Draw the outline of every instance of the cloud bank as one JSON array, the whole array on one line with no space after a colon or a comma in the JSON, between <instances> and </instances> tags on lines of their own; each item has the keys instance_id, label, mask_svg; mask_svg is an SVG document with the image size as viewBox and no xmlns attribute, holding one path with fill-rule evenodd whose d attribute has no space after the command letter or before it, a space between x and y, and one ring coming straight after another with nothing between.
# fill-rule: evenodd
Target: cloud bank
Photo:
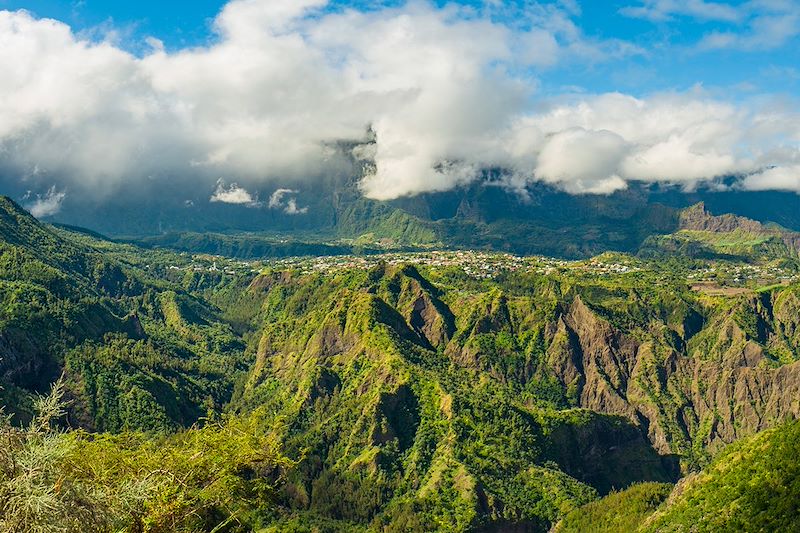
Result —
<instances>
[{"instance_id":1,"label":"cloud bank","mask_svg":"<svg viewBox=\"0 0 800 533\"><path fill-rule=\"evenodd\" d=\"M746 174L743 186L754 189L775 188L799 191L800 115L791 103L762 99L734 104L712 98L701 90L636 98L618 93L541 98L536 93L538 73L557 62L596 62L642 52L627 42L588 38L570 20L577 5L533 6L518 15L517 24L501 23L492 13L454 5L439 8L423 2L367 10L329 9L326 0L235 0L227 4L214 21L215 40L207 46L169 52L154 38L147 54L137 57L109 42L87 42L61 22L0 10L0 169L44 195L67 188L79 197L112 195L124 183L166 183L179 177L208 188L209 201L257 206L250 184L284 184L350 170L350 155L369 169L359 185L366 196L383 199L449 189L479 179L483 168L507 168L507 186L520 188L533 181L546 181L572 193L607 193L624 188L631 179L691 185L720 176ZM686 3L696 15L731 21L739 16L719 2ZM647 2L637 16L671 17L670 2ZM295 198L277 198L287 214L303 214ZM356 147L351 155L341 153L342 140ZM231 186L215 180L220 174L231 177Z\"/></svg>"}]
</instances>

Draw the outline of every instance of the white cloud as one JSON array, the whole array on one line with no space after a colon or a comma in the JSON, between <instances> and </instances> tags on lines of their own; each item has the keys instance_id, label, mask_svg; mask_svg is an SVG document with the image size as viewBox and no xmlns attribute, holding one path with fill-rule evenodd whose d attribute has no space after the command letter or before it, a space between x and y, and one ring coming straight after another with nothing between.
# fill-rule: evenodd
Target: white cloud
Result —
<instances>
[{"instance_id":1,"label":"white cloud","mask_svg":"<svg viewBox=\"0 0 800 533\"><path fill-rule=\"evenodd\" d=\"M285 214L294 215L306 214L309 211L308 207L298 207L296 198L294 197L298 192L297 190L281 188L273 192L269 199L268 206L271 209L282 209Z\"/></svg>"},{"instance_id":2,"label":"white cloud","mask_svg":"<svg viewBox=\"0 0 800 533\"><path fill-rule=\"evenodd\" d=\"M212 204L217 202L229 204L244 205L248 207L258 207L261 205L253 195L245 189L236 183L232 183L226 187L225 183L222 179L218 180L216 188L209 200Z\"/></svg>"},{"instance_id":3,"label":"white cloud","mask_svg":"<svg viewBox=\"0 0 800 533\"><path fill-rule=\"evenodd\" d=\"M39 194L35 195L35 199L24 206L34 217L39 218L51 216L56 214L60 211L62 203L66 196L65 192L57 190L53 185L44 195Z\"/></svg>"},{"instance_id":4,"label":"white cloud","mask_svg":"<svg viewBox=\"0 0 800 533\"><path fill-rule=\"evenodd\" d=\"M575 95L546 101L535 97L537 83L530 71L566 62L590 63L642 52L627 42L587 38L571 19L578 11L576 3L549 4L527 3L511 24L456 3L440 8L424 2L364 10L350 9L323 11L326 0L233 0L214 21L218 39L208 46L169 52L152 38L146 55L138 58L109 43L84 41L63 24L21 12L0 12L0 167L44 188L57 178L60 189L79 196L111 194L124 182L161 184L178 178L211 188L219 175L231 176L232 185L217 182L211 201L257 206L259 200L237 183L313 181L324 174L352 172L348 158L330 149L334 140L362 141L371 126L377 138L354 151L371 170L360 184L366 196L383 199L446 189L475 180L486 167L509 169L508 186L521 187L533 180L547 180L571 192L609 192L626 186L628 180L657 180L689 184L730 173L744 174L791 163L800 143L797 109L775 109L760 101L731 105L711 99L700 91L635 98L619 94ZM686 7L711 19L730 18L717 2L690 2ZM299 207L292 188L275 200L286 213L302 214L308 207ZM505 2L486 9L510 9Z\"/></svg>"},{"instance_id":5,"label":"white cloud","mask_svg":"<svg viewBox=\"0 0 800 533\"><path fill-rule=\"evenodd\" d=\"M561 185L567 192L580 193L610 193L626 187L626 183L617 173L623 158L628 150L625 140L617 134L606 130L586 130L582 128L575 128L553 134L547 138L539 155L536 171L538 177L548 182Z\"/></svg>"},{"instance_id":6,"label":"white cloud","mask_svg":"<svg viewBox=\"0 0 800 533\"><path fill-rule=\"evenodd\" d=\"M769 50L778 48L785 45L800 34L800 5L795 5L790 11L763 14L753 17L745 31L714 31L705 36L698 45L702 49L724 49L728 48L744 50Z\"/></svg>"},{"instance_id":7,"label":"white cloud","mask_svg":"<svg viewBox=\"0 0 800 533\"><path fill-rule=\"evenodd\" d=\"M627 7L620 10L623 15L635 18L641 18L659 22L672 20L676 16L688 16L708 21L716 21L735 22L740 20L743 16L741 10L729 4L717 2L710 2L702 0L644 0L641 4Z\"/></svg>"},{"instance_id":8,"label":"white cloud","mask_svg":"<svg viewBox=\"0 0 800 533\"><path fill-rule=\"evenodd\" d=\"M583 96L566 103L553 105L549 111L528 117L521 122L514 133L523 147L536 155L529 168L520 167L540 179L557 183L570 192L604 192L624 187L627 180L660 181L691 186L701 181L729 175L748 174L770 165L793 165L799 154L800 128L797 111L780 104L756 104L736 106L709 99L702 92L694 91L686 94L662 94L640 99L620 94Z\"/></svg>"},{"instance_id":9,"label":"white cloud","mask_svg":"<svg viewBox=\"0 0 800 533\"><path fill-rule=\"evenodd\" d=\"M270 198L268 203L268 207L272 209L283 207L284 203L284 198L288 195L296 194L298 191L292 189L280 188L273 192Z\"/></svg>"},{"instance_id":10,"label":"white cloud","mask_svg":"<svg viewBox=\"0 0 800 533\"><path fill-rule=\"evenodd\" d=\"M675 17L682 16L691 17L703 22L712 21L727 24L729 29L717 29L704 35L697 46L701 50L712 50L716 49L763 50L774 49L785 45L792 39L800 35L800 3L796 0L751 0L735 4L697 0L643 0L640 4L625 7L619 11L626 16L660 22L672 21Z\"/></svg>"},{"instance_id":11,"label":"white cloud","mask_svg":"<svg viewBox=\"0 0 800 533\"><path fill-rule=\"evenodd\" d=\"M284 210L285 213L291 215L306 214L310 208L306 207L298 208L296 199L292 198L287 201L287 204Z\"/></svg>"},{"instance_id":12,"label":"white cloud","mask_svg":"<svg viewBox=\"0 0 800 533\"><path fill-rule=\"evenodd\" d=\"M800 164L790 166L771 168L755 173L746 177L743 183L744 188L750 190L783 190L796 192L800 195Z\"/></svg>"}]
</instances>

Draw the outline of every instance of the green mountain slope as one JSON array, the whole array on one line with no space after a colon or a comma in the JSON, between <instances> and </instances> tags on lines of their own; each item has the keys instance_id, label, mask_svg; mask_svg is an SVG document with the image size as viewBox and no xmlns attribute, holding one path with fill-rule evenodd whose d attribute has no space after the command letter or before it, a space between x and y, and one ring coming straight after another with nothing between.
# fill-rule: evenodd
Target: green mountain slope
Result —
<instances>
[{"instance_id":1,"label":"green mountain slope","mask_svg":"<svg viewBox=\"0 0 800 533\"><path fill-rule=\"evenodd\" d=\"M794 421L763 432L732 445L725 450L703 471L683 479L670 491L668 485L643 484L635 486L587 505L568 514L554 530L561 533L587 531L673 532L762 531L796 531L800 526L800 464L797 460L800 444L800 422Z\"/></svg>"},{"instance_id":2,"label":"green mountain slope","mask_svg":"<svg viewBox=\"0 0 800 533\"><path fill-rule=\"evenodd\" d=\"M728 214L714 217L702 202L681 211L679 219L679 231L668 235L650 236L642 245L638 254L644 257L655 257L679 254L690 257L724 259L746 261L762 261L796 259L800 254L800 233L792 231L773 225L766 225L754 220Z\"/></svg>"},{"instance_id":3,"label":"green mountain slope","mask_svg":"<svg viewBox=\"0 0 800 533\"><path fill-rule=\"evenodd\" d=\"M23 418L30 416L30 393L45 390L62 372L67 375L68 393L73 399L72 423L91 428L115 431L126 427L165 430L191 424L200 417L219 409L228 401L237 369L245 369L244 344L218 317L219 311L183 291L177 284L155 278L134 264L142 257L120 262L103 248L103 242L43 225L5 197L0 200L0 305L0 377L6 402Z\"/></svg>"},{"instance_id":4,"label":"green mountain slope","mask_svg":"<svg viewBox=\"0 0 800 533\"><path fill-rule=\"evenodd\" d=\"M570 512L552 529L553 533L582 533L588 531L595 533L617 533L621 532L632 533L638 530L642 524L656 511L669 496L673 489L673 485L661 483L640 483L620 492L614 492L599 500L592 502Z\"/></svg>"},{"instance_id":5,"label":"green mountain slope","mask_svg":"<svg viewBox=\"0 0 800 533\"><path fill-rule=\"evenodd\" d=\"M392 530L422 529L429 523L461 530L483 524L496 528L509 524L540 531L576 503L594 498L596 490L605 491L642 479L669 480L674 474L631 424L623 419L576 410L558 411L522 401L510 386L451 363L444 348L458 327L439 290L413 268L380 266L368 271L346 271L331 277L287 277L279 273L256 279L250 290L265 291L261 318L264 322L256 363L242 396L236 403L241 411L262 405L291 422L286 452L304 450L305 454L286 494L288 507Z\"/></svg>"},{"instance_id":6,"label":"green mountain slope","mask_svg":"<svg viewBox=\"0 0 800 533\"><path fill-rule=\"evenodd\" d=\"M797 459L800 448L800 423L793 422L764 432L754 437L733 445L723 453L704 471L683 481L673 492L665 506L652 516L642 529L648 531L791 531L800 529L800 464Z\"/></svg>"},{"instance_id":7,"label":"green mountain slope","mask_svg":"<svg viewBox=\"0 0 800 533\"><path fill-rule=\"evenodd\" d=\"M23 501L40 488L56 499L71 521L69 498L82 493L92 505L131 509L108 518L117 530L156 531L171 519L177 531L219 530L442 531L545 531L578 508L602 522L603 508L631 505L631 514L608 519L609 528L623 528L659 507L667 483L701 470L726 445L800 415L796 400L800 391L800 286L791 283L758 285L761 275L792 276L760 266L749 285L722 294L699 290L686 281L691 272L730 268L730 262L650 262L614 253L579 262L461 252L389 255L385 261L351 257L275 263L266 267L215 257L180 255L110 242L98 235L41 224L8 200L0 208L0 281L6 289L0 318L2 401L16 425L0 424L20 445L11 460L48 443L59 447L46 474L31 481L23 468L0 477L0 490L21 491ZM60 425L82 429L43 439L48 423L19 428L34 413L35 393L44 391L63 373L67 408ZM78 492L61 493L65 481ZM0 506L0 521L13 509ZM696 512L691 499L682 513ZM112 500L115 493L134 500Z\"/></svg>"}]
</instances>

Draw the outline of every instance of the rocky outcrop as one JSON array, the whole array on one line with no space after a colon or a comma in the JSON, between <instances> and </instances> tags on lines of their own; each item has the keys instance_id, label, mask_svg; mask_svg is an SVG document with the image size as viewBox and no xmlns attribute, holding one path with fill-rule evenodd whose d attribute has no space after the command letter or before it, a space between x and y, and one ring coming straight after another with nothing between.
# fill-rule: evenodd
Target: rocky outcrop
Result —
<instances>
[{"instance_id":1,"label":"rocky outcrop","mask_svg":"<svg viewBox=\"0 0 800 533\"><path fill-rule=\"evenodd\" d=\"M395 308L403 317L410 328L420 337L427 348L434 349L443 348L453 336L456 328L453 314L446 304L439 298L439 291L412 266L406 266L395 268L384 265L372 271L379 284L377 292L384 301Z\"/></svg>"},{"instance_id":2,"label":"rocky outcrop","mask_svg":"<svg viewBox=\"0 0 800 533\"><path fill-rule=\"evenodd\" d=\"M778 302L746 301L751 317L759 315L757 304L766 303L767 308L760 311L770 315L771 322L762 330L746 331L734 320L735 309L707 326L697 339L688 342L686 351L677 351L655 330L649 339L638 339L622 332L597 315L577 296L550 329L548 364L565 388L579 384L579 406L596 411L623 416L640 425L656 448L662 453L691 454L693 449L713 448L769 427L782 419L800 416L800 362L778 366L770 347L780 345L797 359L797 296L793 292L772 297Z\"/></svg>"},{"instance_id":3,"label":"rocky outcrop","mask_svg":"<svg viewBox=\"0 0 800 533\"><path fill-rule=\"evenodd\" d=\"M732 232L738 230L757 233L765 231L768 229L760 222L731 214L725 214L717 216L710 213L706 208L704 203L700 202L682 211L679 216L680 229L698 231L707 231L716 233L727 232Z\"/></svg>"},{"instance_id":4,"label":"rocky outcrop","mask_svg":"<svg viewBox=\"0 0 800 533\"><path fill-rule=\"evenodd\" d=\"M430 346L435 348L446 344L453 332L452 318L447 316L443 310L444 306L437 305L437 302L427 294L421 292L413 301L409 315L407 319L411 327L422 337L427 341Z\"/></svg>"},{"instance_id":5,"label":"rocky outcrop","mask_svg":"<svg viewBox=\"0 0 800 533\"><path fill-rule=\"evenodd\" d=\"M596 411L624 415L633 418L635 411L626 399L629 381L636 362L637 343L616 331L606 322L597 317L578 296L563 317L564 324L573 334L577 342L577 347L582 357L581 365L583 369L583 386L580 391L580 405ZM567 379L572 376L562 376Z\"/></svg>"},{"instance_id":6,"label":"rocky outcrop","mask_svg":"<svg viewBox=\"0 0 800 533\"><path fill-rule=\"evenodd\" d=\"M705 204L701 202L681 211L679 218L679 228L683 230L700 231L715 233L729 233L737 231L774 237L779 242L783 242L790 254L797 255L800 251L800 233L787 230L776 226L772 227L751 219L731 214L726 214L715 216L706 209Z\"/></svg>"}]
</instances>

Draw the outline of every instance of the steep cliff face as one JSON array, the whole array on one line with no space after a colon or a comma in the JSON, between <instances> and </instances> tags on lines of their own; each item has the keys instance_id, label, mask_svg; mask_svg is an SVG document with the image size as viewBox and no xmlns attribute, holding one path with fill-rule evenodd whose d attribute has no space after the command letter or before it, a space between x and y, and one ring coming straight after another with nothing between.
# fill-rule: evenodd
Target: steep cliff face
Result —
<instances>
[{"instance_id":1,"label":"steep cliff face","mask_svg":"<svg viewBox=\"0 0 800 533\"><path fill-rule=\"evenodd\" d=\"M398 310L408 324L419 336L427 347L433 349L443 348L450 339L455 331L454 317L452 311L439 298L440 292L412 266L405 266L398 269L387 269L383 267L377 271L383 274L377 292L384 300Z\"/></svg>"},{"instance_id":2,"label":"steep cliff face","mask_svg":"<svg viewBox=\"0 0 800 533\"><path fill-rule=\"evenodd\" d=\"M792 287L705 302L689 299L642 300L640 288L628 292L621 310L609 306L614 300L597 297L592 287L574 287L561 296L559 291L537 289L532 296L507 296L495 290L450 305L457 310L457 330L444 352L457 364L485 372L500 381L539 394L553 392L552 379L557 380L561 393L549 395L559 404L622 416L638 426L662 455L680 455L690 467L723 445L774 425L778 421L800 415L800 312L800 288Z\"/></svg>"},{"instance_id":3,"label":"steep cliff face","mask_svg":"<svg viewBox=\"0 0 800 533\"><path fill-rule=\"evenodd\" d=\"M564 328L575 341L568 352L569 357L574 361L579 353L581 371L576 367L569 369L564 378L566 384L574 382L577 374L581 374L579 391L580 405L599 412L606 412L624 415L633 418L635 412L627 400L627 391L635 367L638 345L634 340L618 332L607 322L598 318L577 295L562 317Z\"/></svg>"},{"instance_id":4,"label":"steep cliff face","mask_svg":"<svg viewBox=\"0 0 800 533\"><path fill-rule=\"evenodd\" d=\"M682 459L686 468L701 463L718 447L800 414L800 364L798 358L800 288L792 287L703 301L678 289L638 286L625 289L543 282L529 289L504 290L502 284L477 291L444 290L429 282L416 268L383 266L348 281L344 290L326 294L317 304L301 303L285 297L293 291L302 299L310 282L286 277L274 285L283 295L274 305L296 311L288 323L275 323L266 328L251 382L254 391L272 377L298 384L297 394L313 402L334 388L355 390L360 397L374 390L384 390L369 409L372 422L359 421L359 427L370 427L371 445L380 447L397 438L401 450L417 437L400 435L397 420L413 420L429 400L419 397L411 410L407 390L417 390L409 379L420 369L435 368L440 382L445 362L468 371L475 383L495 382L528 403L545 400L559 408L576 407L620 417L647 439L657 454L627 468L642 471L657 464L649 477L656 480L670 479L673 457ZM643 449L633 436L585 423L578 433L575 426L550 432L551 442L593 443L571 458L552 451L555 460L568 473L604 489L620 483L588 466ZM455 406L449 392L433 402L450 420ZM320 382L305 378L311 365L333 373ZM392 418L396 403L408 414ZM630 450L617 456L609 450Z\"/></svg>"},{"instance_id":5,"label":"steep cliff face","mask_svg":"<svg viewBox=\"0 0 800 533\"><path fill-rule=\"evenodd\" d=\"M525 395L547 400L559 407L577 407L624 417L638 426L661 455L679 455L690 468L722 445L766 428L783 419L799 416L800 350L800 287L781 287L763 292L703 299L677 286L661 288L642 285L628 288L566 283L554 288L551 282L507 292L496 286L479 293L448 293L442 298L455 313L456 330L443 351L451 362L504 384Z\"/></svg>"},{"instance_id":6,"label":"steep cliff face","mask_svg":"<svg viewBox=\"0 0 800 533\"><path fill-rule=\"evenodd\" d=\"M739 230L757 233L758 232L767 231L768 228L758 221L730 214L725 214L717 216L710 213L706 208L705 204L701 202L683 210L679 216L679 229L697 231L705 231L717 233L728 232Z\"/></svg>"},{"instance_id":7,"label":"steep cliff face","mask_svg":"<svg viewBox=\"0 0 800 533\"><path fill-rule=\"evenodd\" d=\"M676 332L662 326L653 326L647 335L626 333L600 317L577 296L550 327L547 362L565 388L578 386L579 406L596 411L621 415L641 425L656 448L663 454L680 454L694 459L708 448L712 449L768 427L783 419L800 415L800 363L793 362L798 358L797 322L800 311L796 289L787 289L759 298L742 298L734 308L711 317L703 330L693 337L675 339Z\"/></svg>"}]
</instances>

